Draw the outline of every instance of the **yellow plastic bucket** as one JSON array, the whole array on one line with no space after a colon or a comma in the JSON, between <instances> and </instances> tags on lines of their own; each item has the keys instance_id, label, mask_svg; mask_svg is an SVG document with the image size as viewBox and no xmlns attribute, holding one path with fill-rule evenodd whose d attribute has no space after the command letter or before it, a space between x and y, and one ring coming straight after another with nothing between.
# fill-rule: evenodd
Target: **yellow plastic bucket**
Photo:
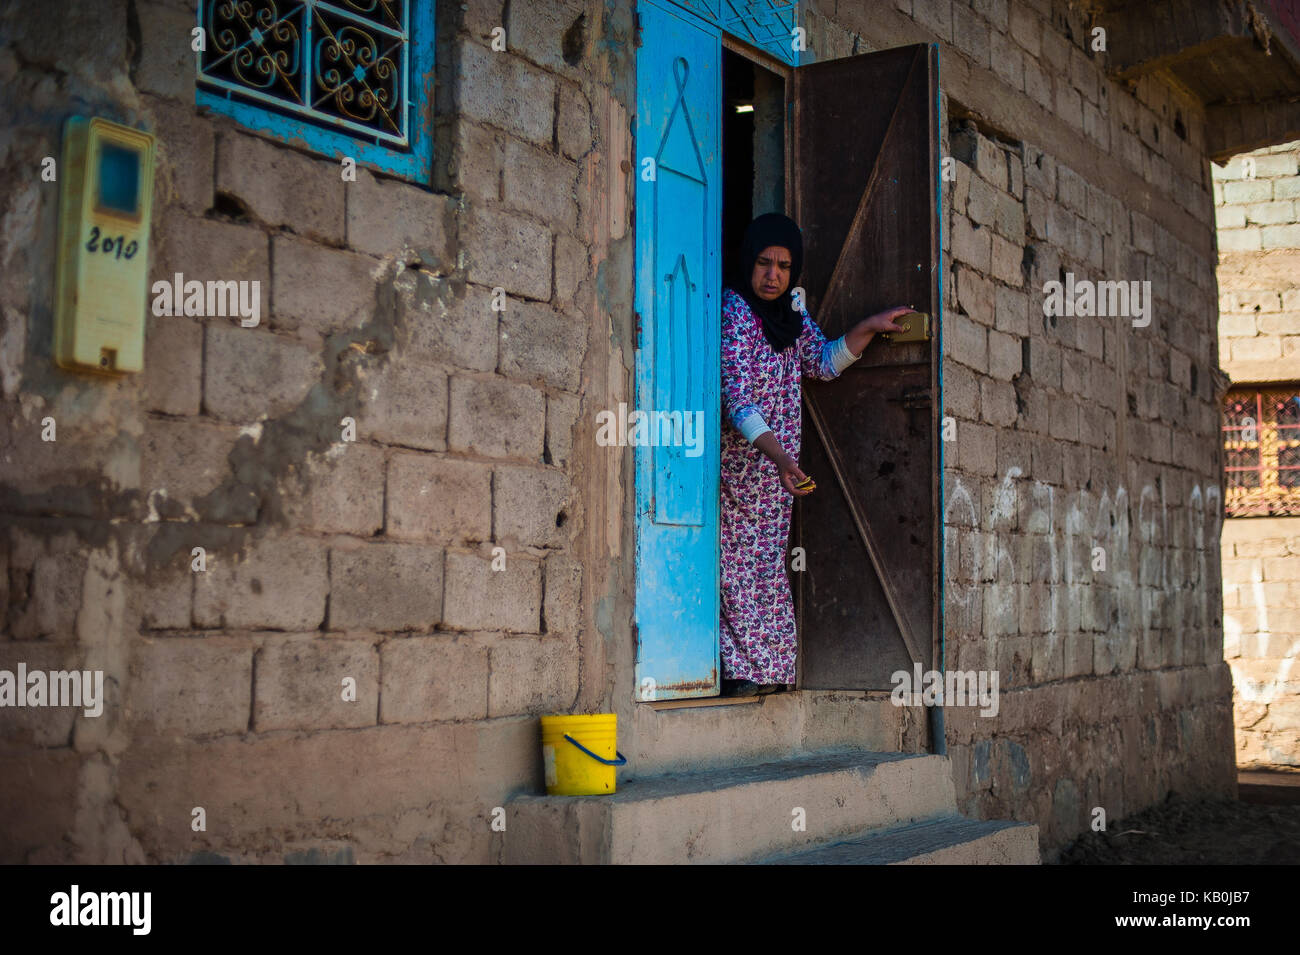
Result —
<instances>
[{"instance_id":1,"label":"yellow plastic bucket","mask_svg":"<svg viewBox=\"0 0 1300 955\"><path fill-rule=\"evenodd\" d=\"M541 716L543 762L548 795L598 795L615 792L615 767L626 764L626 758L616 750L616 713L602 714Z\"/></svg>"}]
</instances>

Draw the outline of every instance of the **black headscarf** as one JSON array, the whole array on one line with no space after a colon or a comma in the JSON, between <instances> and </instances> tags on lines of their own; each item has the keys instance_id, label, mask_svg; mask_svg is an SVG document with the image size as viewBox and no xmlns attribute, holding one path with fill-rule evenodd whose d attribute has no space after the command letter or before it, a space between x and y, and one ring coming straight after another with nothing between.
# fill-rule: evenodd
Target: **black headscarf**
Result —
<instances>
[{"instance_id":1,"label":"black headscarf","mask_svg":"<svg viewBox=\"0 0 1300 955\"><path fill-rule=\"evenodd\" d=\"M802 235L796 223L786 216L778 213L768 213L755 218L747 229L741 248L737 265L738 270L733 277L731 286L736 293L741 295L761 321L765 336L775 353L783 352L797 340L802 331L802 315L793 308L792 293L802 268L803 252ZM764 249L773 246L788 248L791 255L790 283L785 292L776 300L766 301L756 295L752 286L752 276L757 258Z\"/></svg>"}]
</instances>

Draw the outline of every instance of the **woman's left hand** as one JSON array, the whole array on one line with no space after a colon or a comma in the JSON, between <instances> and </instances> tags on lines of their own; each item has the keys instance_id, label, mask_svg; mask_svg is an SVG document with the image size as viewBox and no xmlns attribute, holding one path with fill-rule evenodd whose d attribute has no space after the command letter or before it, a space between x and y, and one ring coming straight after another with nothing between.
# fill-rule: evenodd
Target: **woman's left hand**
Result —
<instances>
[{"instance_id":1,"label":"woman's left hand","mask_svg":"<svg viewBox=\"0 0 1300 955\"><path fill-rule=\"evenodd\" d=\"M901 316L916 311L909 306L898 306L875 314L864 320L863 325L866 329L876 333L885 332L903 332L903 328L895 324L895 319Z\"/></svg>"}]
</instances>

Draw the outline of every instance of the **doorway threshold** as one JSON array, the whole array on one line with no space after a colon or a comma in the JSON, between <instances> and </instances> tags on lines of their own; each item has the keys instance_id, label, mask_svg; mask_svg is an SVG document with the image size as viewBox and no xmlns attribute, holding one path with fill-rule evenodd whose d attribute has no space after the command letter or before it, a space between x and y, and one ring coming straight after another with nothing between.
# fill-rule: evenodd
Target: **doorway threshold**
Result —
<instances>
[{"instance_id":1,"label":"doorway threshold","mask_svg":"<svg viewBox=\"0 0 1300 955\"><path fill-rule=\"evenodd\" d=\"M654 710L663 710L738 705L758 703L762 702L763 696L756 695L748 697L722 697L683 699L651 702L647 704Z\"/></svg>"}]
</instances>

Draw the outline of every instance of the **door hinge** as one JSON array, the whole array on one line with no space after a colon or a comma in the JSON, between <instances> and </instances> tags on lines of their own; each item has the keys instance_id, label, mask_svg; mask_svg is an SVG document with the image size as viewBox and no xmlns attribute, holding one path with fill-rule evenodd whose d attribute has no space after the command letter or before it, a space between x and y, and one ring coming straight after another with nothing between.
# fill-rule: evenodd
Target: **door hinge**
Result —
<instances>
[{"instance_id":1,"label":"door hinge","mask_svg":"<svg viewBox=\"0 0 1300 955\"><path fill-rule=\"evenodd\" d=\"M634 13L634 50L639 49L642 45L642 18L640 13Z\"/></svg>"},{"instance_id":2,"label":"door hinge","mask_svg":"<svg viewBox=\"0 0 1300 955\"><path fill-rule=\"evenodd\" d=\"M642 328L641 313L639 311L634 312L635 324L636 347L640 347Z\"/></svg>"}]
</instances>

